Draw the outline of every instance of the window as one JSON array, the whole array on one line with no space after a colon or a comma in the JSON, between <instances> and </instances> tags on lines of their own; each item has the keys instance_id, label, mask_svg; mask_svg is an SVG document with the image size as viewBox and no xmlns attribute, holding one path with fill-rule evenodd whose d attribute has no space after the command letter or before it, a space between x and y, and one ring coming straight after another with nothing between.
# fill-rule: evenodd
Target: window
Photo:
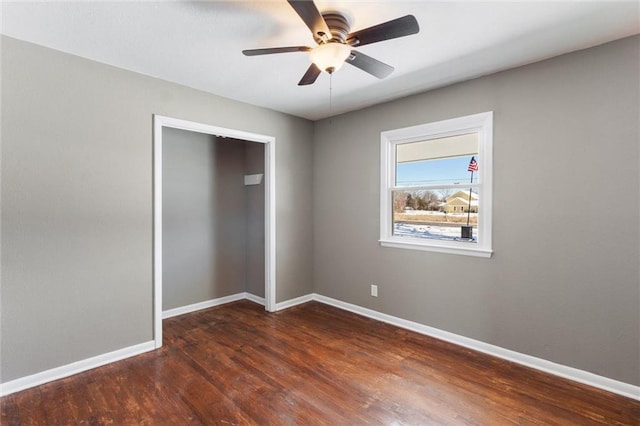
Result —
<instances>
[{"instance_id":1,"label":"window","mask_svg":"<svg viewBox=\"0 0 640 426\"><path fill-rule=\"evenodd\" d=\"M423 250L488 257L492 254L491 238L492 208L492 136L493 116L492 111L478 114L390 131L381 132L381 208L380 241L382 246Z\"/></svg>"}]
</instances>

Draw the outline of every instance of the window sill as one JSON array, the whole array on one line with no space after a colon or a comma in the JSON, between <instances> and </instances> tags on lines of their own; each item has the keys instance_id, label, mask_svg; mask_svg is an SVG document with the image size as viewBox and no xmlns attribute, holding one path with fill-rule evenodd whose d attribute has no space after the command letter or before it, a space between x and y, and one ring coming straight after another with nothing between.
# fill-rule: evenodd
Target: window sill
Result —
<instances>
[{"instance_id":1,"label":"window sill","mask_svg":"<svg viewBox=\"0 0 640 426\"><path fill-rule=\"evenodd\" d=\"M388 240L379 240L381 246L387 247L427 251L451 254L462 255L486 258L491 258L493 251L489 249L485 249L474 247L465 247L439 244L432 242L428 243L408 241Z\"/></svg>"}]
</instances>

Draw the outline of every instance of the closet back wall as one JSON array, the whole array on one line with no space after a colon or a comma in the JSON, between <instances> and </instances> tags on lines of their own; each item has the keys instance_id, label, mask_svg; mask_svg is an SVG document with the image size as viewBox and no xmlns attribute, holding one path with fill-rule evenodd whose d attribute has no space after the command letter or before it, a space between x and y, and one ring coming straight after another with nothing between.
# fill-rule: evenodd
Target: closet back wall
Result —
<instances>
[{"instance_id":1,"label":"closet back wall","mask_svg":"<svg viewBox=\"0 0 640 426\"><path fill-rule=\"evenodd\" d=\"M243 179L245 172L245 147L249 142L220 138L210 135L165 127L163 131L163 310L171 309L243 292L246 286L247 215L246 206L246 194Z\"/></svg>"}]
</instances>

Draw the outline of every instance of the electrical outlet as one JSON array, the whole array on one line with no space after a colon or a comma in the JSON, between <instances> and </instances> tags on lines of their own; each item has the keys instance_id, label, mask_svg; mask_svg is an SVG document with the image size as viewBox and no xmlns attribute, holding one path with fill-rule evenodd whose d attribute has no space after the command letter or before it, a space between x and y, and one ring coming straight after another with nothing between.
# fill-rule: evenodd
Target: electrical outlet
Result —
<instances>
[{"instance_id":1,"label":"electrical outlet","mask_svg":"<svg viewBox=\"0 0 640 426\"><path fill-rule=\"evenodd\" d=\"M378 297L378 286L376 285L371 285L371 296L376 297Z\"/></svg>"}]
</instances>

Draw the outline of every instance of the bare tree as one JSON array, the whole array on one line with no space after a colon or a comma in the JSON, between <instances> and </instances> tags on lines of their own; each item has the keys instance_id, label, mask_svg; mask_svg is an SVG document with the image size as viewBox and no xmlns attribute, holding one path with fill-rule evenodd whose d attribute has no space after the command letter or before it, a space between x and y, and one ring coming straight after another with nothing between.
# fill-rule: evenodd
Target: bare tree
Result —
<instances>
[{"instance_id":1,"label":"bare tree","mask_svg":"<svg viewBox=\"0 0 640 426\"><path fill-rule=\"evenodd\" d=\"M440 194L440 200L443 202L445 202L447 198L454 194L456 192L454 188L443 188L445 189L441 189L438 191Z\"/></svg>"},{"instance_id":2,"label":"bare tree","mask_svg":"<svg viewBox=\"0 0 640 426\"><path fill-rule=\"evenodd\" d=\"M424 207L424 210L428 210L433 211L438 210L441 201L439 196L436 192L432 191L424 191L420 198Z\"/></svg>"},{"instance_id":3,"label":"bare tree","mask_svg":"<svg viewBox=\"0 0 640 426\"><path fill-rule=\"evenodd\" d=\"M414 209L416 208L416 201L411 192L407 193L405 205L407 207Z\"/></svg>"},{"instance_id":4,"label":"bare tree","mask_svg":"<svg viewBox=\"0 0 640 426\"><path fill-rule=\"evenodd\" d=\"M405 192L393 192L393 211L397 213L403 212L406 206L407 193Z\"/></svg>"}]
</instances>

